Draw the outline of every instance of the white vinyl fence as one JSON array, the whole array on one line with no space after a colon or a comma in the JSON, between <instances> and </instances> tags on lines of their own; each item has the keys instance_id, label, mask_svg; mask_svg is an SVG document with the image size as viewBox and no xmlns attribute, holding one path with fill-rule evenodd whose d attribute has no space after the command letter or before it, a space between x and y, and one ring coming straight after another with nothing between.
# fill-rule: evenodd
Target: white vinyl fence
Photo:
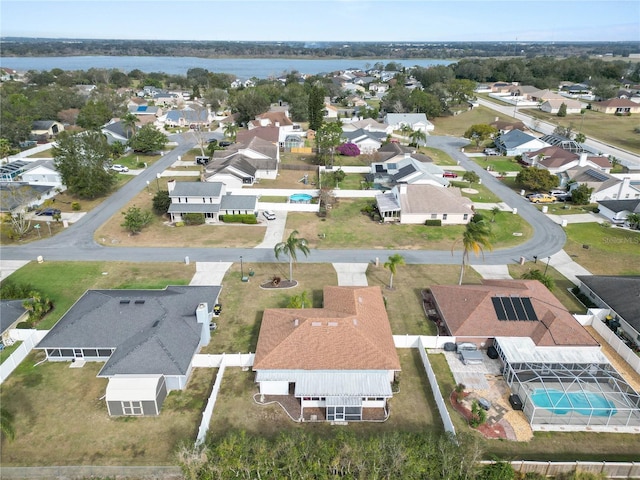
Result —
<instances>
[{"instance_id":1,"label":"white vinyl fence","mask_svg":"<svg viewBox=\"0 0 640 480\"><path fill-rule=\"evenodd\" d=\"M255 355L256 354L250 353L246 354L239 353L235 354L199 354L195 355L192 364L193 367L211 368L220 368L223 360L226 367L241 367L245 369L252 367Z\"/></svg>"},{"instance_id":2,"label":"white vinyl fence","mask_svg":"<svg viewBox=\"0 0 640 480\"><path fill-rule=\"evenodd\" d=\"M596 475L603 474L610 479L623 479L640 478L640 463L634 462L592 462L586 461L564 462L546 462L526 461L522 460L509 462L515 471L525 474L531 472L540 474L549 477L554 477L560 474L574 472L588 472ZM495 462L489 461L482 461L481 464L490 464Z\"/></svg>"},{"instance_id":3,"label":"white vinyl fence","mask_svg":"<svg viewBox=\"0 0 640 480\"><path fill-rule=\"evenodd\" d=\"M202 420L198 432L195 444L197 446L202 445L205 440L211 420L213 412L222 381L226 365L224 354L221 354L222 357L212 391L207 401L207 404L202 415Z\"/></svg>"},{"instance_id":4,"label":"white vinyl fence","mask_svg":"<svg viewBox=\"0 0 640 480\"><path fill-rule=\"evenodd\" d=\"M20 329L12 329L9 334L14 341L23 341L17 348L0 366L0 385L4 382L13 371L26 357L48 332L48 330Z\"/></svg>"},{"instance_id":5,"label":"white vinyl fence","mask_svg":"<svg viewBox=\"0 0 640 480\"><path fill-rule=\"evenodd\" d=\"M589 309L586 315L573 315L583 326L592 326L601 337L610 345L613 350L621 356L623 360L629 364L636 372L640 374L640 357L634 352L611 330L607 326L603 320L610 311L606 309Z\"/></svg>"}]
</instances>

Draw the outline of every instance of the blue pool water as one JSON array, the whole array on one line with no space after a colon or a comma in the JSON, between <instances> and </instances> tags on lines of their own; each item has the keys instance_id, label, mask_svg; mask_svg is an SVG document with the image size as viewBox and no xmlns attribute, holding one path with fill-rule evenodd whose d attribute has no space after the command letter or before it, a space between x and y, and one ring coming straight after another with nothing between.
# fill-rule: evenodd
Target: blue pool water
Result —
<instances>
[{"instance_id":1,"label":"blue pool water","mask_svg":"<svg viewBox=\"0 0 640 480\"><path fill-rule=\"evenodd\" d=\"M293 202L309 202L312 200L312 196L308 194L298 193L297 193L290 196L290 201Z\"/></svg>"},{"instance_id":2,"label":"blue pool water","mask_svg":"<svg viewBox=\"0 0 640 480\"><path fill-rule=\"evenodd\" d=\"M531 396L533 403L537 406L548 410L555 414L562 415L566 414L572 411L583 415L604 416L616 415L617 411L613 404L602 395L589 392L571 392L565 393L559 390L553 389L536 389Z\"/></svg>"}]
</instances>

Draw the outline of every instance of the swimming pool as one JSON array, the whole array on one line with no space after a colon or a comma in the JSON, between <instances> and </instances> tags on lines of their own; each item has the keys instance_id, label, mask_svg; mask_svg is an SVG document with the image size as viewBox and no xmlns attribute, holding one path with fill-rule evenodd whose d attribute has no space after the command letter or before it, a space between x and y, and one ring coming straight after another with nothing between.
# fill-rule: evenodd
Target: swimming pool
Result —
<instances>
[{"instance_id":1,"label":"swimming pool","mask_svg":"<svg viewBox=\"0 0 640 480\"><path fill-rule=\"evenodd\" d=\"M570 412L575 412L583 415L604 416L616 415L617 410L611 402L601 394L586 392L565 392L554 389L536 389L531 396L532 402L537 406L550 411L555 414L564 415Z\"/></svg>"},{"instance_id":2,"label":"swimming pool","mask_svg":"<svg viewBox=\"0 0 640 480\"><path fill-rule=\"evenodd\" d=\"M295 193L297 194L292 194L289 198L291 203L308 203L313 199L312 195L301 193Z\"/></svg>"}]
</instances>

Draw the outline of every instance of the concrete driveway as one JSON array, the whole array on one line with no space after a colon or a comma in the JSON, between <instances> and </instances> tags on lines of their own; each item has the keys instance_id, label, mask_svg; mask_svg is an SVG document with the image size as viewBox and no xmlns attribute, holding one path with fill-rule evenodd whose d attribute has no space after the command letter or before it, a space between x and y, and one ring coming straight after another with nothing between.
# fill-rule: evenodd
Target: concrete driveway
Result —
<instances>
[{"instance_id":1,"label":"concrete driveway","mask_svg":"<svg viewBox=\"0 0 640 480\"><path fill-rule=\"evenodd\" d=\"M201 286L216 285L221 285L224 277L227 271L234 262L196 262L196 272L189 285L197 285Z\"/></svg>"},{"instance_id":2,"label":"concrete driveway","mask_svg":"<svg viewBox=\"0 0 640 480\"><path fill-rule=\"evenodd\" d=\"M277 243L282 242L286 224L287 216L288 211L274 211L276 218L273 220L268 220L262 215L262 211L259 215L259 220L262 222L266 222L267 227L263 241L254 248L268 248L273 249Z\"/></svg>"},{"instance_id":3,"label":"concrete driveway","mask_svg":"<svg viewBox=\"0 0 640 480\"><path fill-rule=\"evenodd\" d=\"M14 260L0 260L0 280L3 280L13 273L13 272L17 270L28 263L30 261Z\"/></svg>"},{"instance_id":4,"label":"concrete driveway","mask_svg":"<svg viewBox=\"0 0 640 480\"><path fill-rule=\"evenodd\" d=\"M366 277L366 273L369 263L333 263L333 266L337 273L338 277L338 286L368 286L368 282Z\"/></svg>"}]
</instances>

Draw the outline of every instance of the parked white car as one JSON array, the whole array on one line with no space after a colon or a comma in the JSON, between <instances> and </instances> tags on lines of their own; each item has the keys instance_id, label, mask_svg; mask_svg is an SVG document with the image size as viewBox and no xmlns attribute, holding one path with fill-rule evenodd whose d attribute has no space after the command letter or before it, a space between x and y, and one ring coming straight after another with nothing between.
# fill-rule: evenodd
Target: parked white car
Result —
<instances>
[{"instance_id":1,"label":"parked white car","mask_svg":"<svg viewBox=\"0 0 640 480\"><path fill-rule=\"evenodd\" d=\"M128 167L119 164L115 164L111 166L111 170L118 172L127 172L129 171Z\"/></svg>"},{"instance_id":2,"label":"parked white car","mask_svg":"<svg viewBox=\"0 0 640 480\"><path fill-rule=\"evenodd\" d=\"M263 216L268 220L275 220L276 218L275 212L271 211L268 210L263 212Z\"/></svg>"}]
</instances>

